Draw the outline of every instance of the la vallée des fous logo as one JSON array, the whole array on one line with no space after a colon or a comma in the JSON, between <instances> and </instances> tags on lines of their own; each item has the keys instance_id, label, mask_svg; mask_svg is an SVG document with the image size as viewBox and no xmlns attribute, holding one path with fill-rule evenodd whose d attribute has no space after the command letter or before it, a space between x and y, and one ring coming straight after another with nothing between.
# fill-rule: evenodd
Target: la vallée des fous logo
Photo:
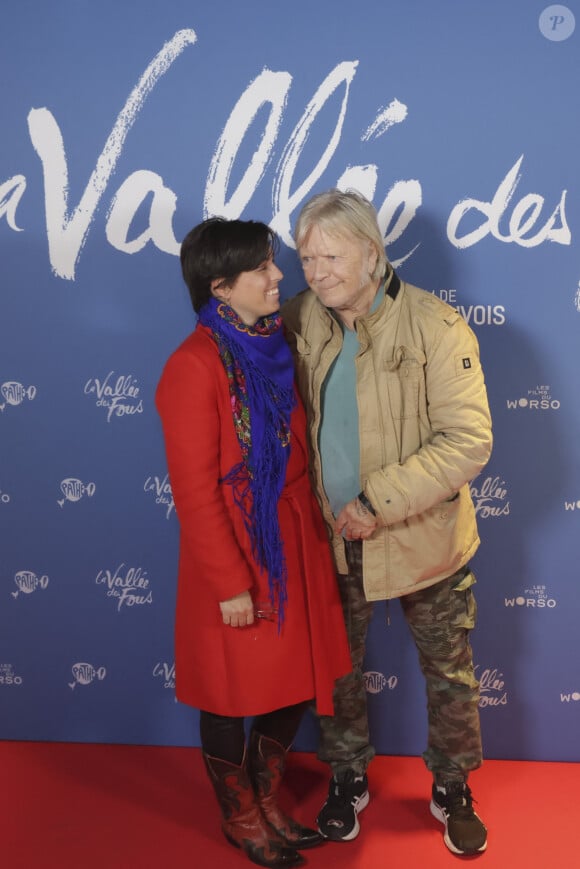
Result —
<instances>
[{"instance_id":1,"label":"la vall\u00e9e des fous logo","mask_svg":"<svg viewBox=\"0 0 580 869\"><path fill-rule=\"evenodd\" d=\"M163 661L155 664L152 671L152 676L157 679L161 680L165 689L175 690L175 662L170 663Z\"/></svg>"},{"instance_id":2,"label":"la vall\u00e9e des fous logo","mask_svg":"<svg viewBox=\"0 0 580 869\"><path fill-rule=\"evenodd\" d=\"M174 509L174 503L171 486L169 480L167 472L163 477L158 476L148 477L144 484L144 491L153 495L155 499L155 503L165 508L166 519L169 519L171 514Z\"/></svg>"},{"instance_id":3,"label":"la vall\u00e9e des fous logo","mask_svg":"<svg viewBox=\"0 0 580 869\"><path fill-rule=\"evenodd\" d=\"M153 596L147 571L141 567L126 567L125 563L121 563L114 570L106 569L99 571L95 580L96 586L103 586L106 590L106 596L117 600L117 610L119 611L125 608L139 607L153 602Z\"/></svg>"},{"instance_id":4,"label":"la vall\u00e9e des fous logo","mask_svg":"<svg viewBox=\"0 0 580 869\"><path fill-rule=\"evenodd\" d=\"M470 486L470 493L473 501L476 514L479 519L497 519L510 515L510 505L508 488L505 480L500 476L483 476L479 475Z\"/></svg>"},{"instance_id":5,"label":"la vall\u00e9e des fous logo","mask_svg":"<svg viewBox=\"0 0 580 869\"><path fill-rule=\"evenodd\" d=\"M82 196L83 221L69 220L66 245L61 244L63 229L59 210L49 207L50 199L67 202L67 156L59 123L47 106L31 109L27 117L30 139L40 158L46 183L52 164L64 167L44 190L49 260L55 276L74 281L76 267L102 198L106 195L109 207L104 230L108 244L132 256L151 242L160 251L178 254L180 248L172 225L173 209L165 207L169 196L177 203L178 196L160 175L147 167L119 179L115 190L109 189L124 151L126 140L148 97L183 53L205 43L204 33L183 27L163 44L142 72L114 121ZM273 184L272 216L266 220L289 248L293 247L291 216L317 178L330 167L341 141L350 98L358 88L350 88L355 77L365 66L357 59L339 60L318 85L286 141L280 141L279 131L288 121L289 94L295 76L291 69L274 72L266 67L246 84L227 117L220 119L221 135L212 148L211 162L205 181L204 201L206 213L221 214L233 200L228 191L232 161L244 158L246 136L263 104L270 104L273 110L260 119L263 126L260 153L272 158L276 166ZM517 189L523 176L523 153L498 183L495 194L487 201L465 196L451 208L446 229L448 241L460 250L474 246L490 235L499 241L528 248L550 243L571 245L571 233L565 214L566 189L561 191L556 207L541 194ZM365 154L363 164L332 168L334 185L342 189L355 186L372 201L381 188L389 191L380 210L386 227L392 227L384 239L387 247L407 229L424 197L421 183L416 177L384 182L382 164L369 163L370 154ZM408 107L396 99L363 121L362 142L374 142L395 124L403 123L409 114ZM290 194L296 166L309 143L312 127L321 128L326 141L317 165L298 193ZM16 216L27 184L27 176L19 172L1 183L3 206L11 230L20 231ZM249 203L261 182L262 172L255 172L255 153L232 198ZM147 228L135 239L130 236L133 220L150 194L154 193ZM571 13L556 27L549 20L542 32L550 39L569 32ZM338 119L328 124L328 104L335 93L341 94ZM40 146L47 124L54 133L50 150ZM544 202L551 212L544 223ZM474 226L462 225L475 214ZM301 58L294 60L298 71Z\"/></svg>"},{"instance_id":6,"label":"la vall\u00e9e des fous logo","mask_svg":"<svg viewBox=\"0 0 580 869\"><path fill-rule=\"evenodd\" d=\"M482 708L504 706L508 704L508 695L504 674L497 668L487 668L481 669L479 665L475 665L474 670L476 677L479 681L480 685L479 690L480 694L479 701L479 707Z\"/></svg>"},{"instance_id":7,"label":"la vall\u00e9e des fous logo","mask_svg":"<svg viewBox=\"0 0 580 869\"><path fill-rule=\"evenodd\" d=\"M91 378L85 383L84 394L92 396L95 400L95 406L105 408L107 422L111 422L113 418L125 417L143 413L143 402L140 396L140 388L137 380L132 374L115 376L115 372L111 370L102 380L98 378Z\"/></svg>"},{"instance_id":8,"label":"la vall\u00e9e des fous logo","mask_svg":"<svg viewBox=\"0 0 580 869\"><path fill-rule=\"evenodd\" d=\"M545 585L538 584L524 590L522 594L512 597L504 597L504 605L506 608L517 609L551 610L556 608L557 604L556 599L550 596Z\"/></svg>"}]
</instances>

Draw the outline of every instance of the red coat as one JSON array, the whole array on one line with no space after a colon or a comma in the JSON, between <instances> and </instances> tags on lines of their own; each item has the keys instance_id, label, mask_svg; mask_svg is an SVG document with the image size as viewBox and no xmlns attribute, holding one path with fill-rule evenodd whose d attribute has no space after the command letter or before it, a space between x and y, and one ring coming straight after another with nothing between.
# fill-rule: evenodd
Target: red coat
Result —
<instances>
[{"instance_id":1,"label":"red coat","mask_svg":"<svg viewBox=\"0 0 580 869\"><path fill-rule=\"evenodd\" d=\"M210 331L200 325L168 359L157 390L156 401L163 425L170 480L180 528L180 548L175 637L176 693L180 701L216 714L235 716L255 715L314 698L319 714L333 714L332 692L335 679L352 669L327 532L308 480L304 409L300 402L291 418L291 454L278 512L288 571L285 617L280 634L275 617L272 621L259 619L246 629L223 625L219 603L249 589L256 604L268 600L267 577L262 576L252 556L249 538L230 486L219 481L242 457L234 428L227 377Z\"/></svg>"}]
</instances>

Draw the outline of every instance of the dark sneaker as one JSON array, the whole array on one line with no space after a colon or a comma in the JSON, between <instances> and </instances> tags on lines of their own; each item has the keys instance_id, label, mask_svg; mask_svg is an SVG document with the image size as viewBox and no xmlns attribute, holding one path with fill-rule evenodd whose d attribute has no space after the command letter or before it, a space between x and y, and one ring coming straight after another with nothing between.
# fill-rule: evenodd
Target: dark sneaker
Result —
<instances>
[{"instance_id":1,"label":"dark sneaker","mask_svg":"<svg viewBox=\"0 0 580 869\"><path fill-rule=\"evenodd\" d=\"M467 784L459 781L453 781L445 783L445 786L433 785L430 807L432 815L445 825L444 841L449 850L456 854L471 855L483 852L487 845L487 829L473 809L472 805L473 801L470 789Z\"/></svg>"},{"instance_id":2,"label":"dark sneaker","mask_svg":"<svg viewBox=\"0 0 580 869\"><path fill-rule=\"evenodd\" d=\"M330 782L328 797L317 818L318 829L325 838L335 841L350 841L358 836L360 828L357 816L368 804L369 800L368 784L367 775L356 776L353 770L349 770L332 778Z\"/></svg>"}]
</instances>

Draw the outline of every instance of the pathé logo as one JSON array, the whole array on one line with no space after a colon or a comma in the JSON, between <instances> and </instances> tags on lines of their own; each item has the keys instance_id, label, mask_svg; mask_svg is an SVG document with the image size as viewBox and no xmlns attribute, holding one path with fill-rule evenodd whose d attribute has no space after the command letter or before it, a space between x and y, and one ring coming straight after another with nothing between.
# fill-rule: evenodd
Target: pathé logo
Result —
<instances>
[{"instance_id":1,"label":"path\u00e9 logo","mask_svg":"<svg viewBox=\"0 0 580 869\"><path fill-rule=\"evenodd\" d=\"M34 592L39 588L43 590L47 588L49 582L49 578L46 574L39 577L31 571L25 570L17 572L14 577L15 584L17 585L18 590L12 593L13 598L18 598L20 593L28 595Z\"/></svg>"},{"instance_id":2,"label":"path\u00e9 logo","mask_svg":"<svg viewBox=\"0 0 580 869\"><path fill-rule=\"evenodd\" d=\"M30 386L26 387L18 381L6 381L0 387L0 392L4 400L0 405L0 411L4 411L6 405L14 406L18 406L26 399L31 401L35 399L37 392L36 386Z\"/></svg>"},{"instance_id":3,"label":"path\u00e9 logo","mask_svg":"<svg viewBox=\"0 0 580 869\"><path fill-rule=\"evenodd\" d=\"M92 378L87 381L84 388L84 394L96 396L96 406L107 408L107 422L110 422L113 416L118 417L143 413L143 403L139 396L140 389L137 385L137 380L131 375L121 375L114 379L114 372L110 371L102 382L97 378Z\"/></svg>"},{"instance_id":4,"label":"path\u00e9 logo","mask_svg":"<svg viewBox=\"0 0 580 869\"><path fill-rule=\"evenodd\" d=\"M398 683L398 678L395 674L387 678L383 673L376 671L367 671L363 673L363 678L366 692L372 694L376 694L382 692L386 687L389 690L394 690Z\"/></svg>"},{"instance_id":5,"label":"path\u00e9 logo","mask_svg":"<svg viewBox=\"0 0 580 869\"><path fill-rule=\"evenodd\" d=\"M63 500L58 498L57 502L61 508L64 506L65 500L74 503L79 501L83 496L92 497L96 490L96 485L92 482L85 484L80 480L76 478L66 478L61 482L60 487L61 491L64 496Z\"/></svg>"},{"instance_id":6,"label":"path\u00e9 logo","mask_svg":"<svg viewBox=\"0 0 580 869\"><path fill-rule=\"evenodd\" d=\"M92 664L85 662L76 662L71 669L73 675L74 681L68 683L70 688L74 690L77 685L85 686L89 685L96 679L101 682L106 676L106 669L103 667L95 668Z\"/></svg>"}]
</instances>

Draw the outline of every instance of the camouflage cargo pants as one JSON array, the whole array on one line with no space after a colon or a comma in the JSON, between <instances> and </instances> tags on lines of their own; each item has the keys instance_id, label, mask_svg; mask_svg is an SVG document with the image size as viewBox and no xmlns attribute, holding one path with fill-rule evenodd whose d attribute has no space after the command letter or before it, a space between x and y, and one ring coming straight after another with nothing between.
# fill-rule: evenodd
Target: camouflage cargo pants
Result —
<instances>
[{"instance_id":1,"label":"camouflage cargo pants","mask_svg":"<svg viewBox=\"0 0 580 869\"><path fill-rule=\"evenodd\" d=\"M481 765L482 756L479 710L479 684L474 673L469 634L475 623L477 606L471 589L476 577L466 568L427 589L400 598L403 611L418 650L420 665L426 681L428 713L428 746L423 756L427 766L438 781L463 780L470 771ZM350 768L362 774L375 753L369 738L365 689L362 670L367 632L373 605L365 600L362 581L362 545L356 542L347 544L349 574L338 578L351 652L353 672L337 681L334 695L335 717L320 717L321 739L318 755L321 760L330 764L334 773Z\"/></svg>"}]
</instances>

